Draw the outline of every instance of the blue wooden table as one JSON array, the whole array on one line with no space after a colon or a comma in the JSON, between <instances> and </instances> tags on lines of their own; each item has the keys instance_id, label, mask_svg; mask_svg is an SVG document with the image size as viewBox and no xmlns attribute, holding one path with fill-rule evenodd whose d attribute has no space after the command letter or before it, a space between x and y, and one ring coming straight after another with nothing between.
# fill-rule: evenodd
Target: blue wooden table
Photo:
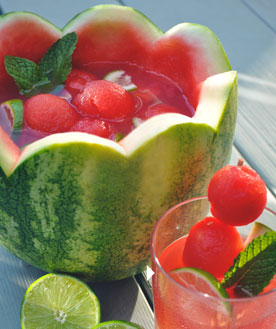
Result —
<instances>
[{"instance_id":1,"label":"blue wooden table","mask_svg":"<svg viewBox=\"0 0 276 329\"><path fill-rule=\"evenodd\" d=\"M58 26L63 27L67 21L79 12L93 5L107 3L133 6L146 14L157 25L164 31L178 23L185 22L194 22L207 26L217 34L223 45L228 56L233 69L239 71L239 110L232 157L231 162L236 164L238 157L243 157L254 169L258 171L267 184L268 190L268 206L276 211L276 176L275 172L276 166L276 0L270 0L198 0L194 1L182 0L162 0L150 1L146 0L100 1L83 0L79 1L59 0L40 1L36 0L0 0L0 7L3 12L18 10L32 11L46 18ZM100 300L102 308L102 320L123 319L136 322L148 329L153 329L153 320L152 299L150 286L142 274L119 282L96 284L91 285ZM36 279L45 273L24 263L0 247L0 329L20 329L20 322L19 318L21 301L28 286Z\"/></svg>"}]
</instances>

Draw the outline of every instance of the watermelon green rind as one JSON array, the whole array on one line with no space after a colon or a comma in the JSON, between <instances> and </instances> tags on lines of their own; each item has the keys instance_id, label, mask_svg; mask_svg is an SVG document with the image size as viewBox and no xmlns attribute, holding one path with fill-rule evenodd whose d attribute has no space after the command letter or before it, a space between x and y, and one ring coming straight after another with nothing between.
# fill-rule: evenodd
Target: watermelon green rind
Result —
<instances>
[{"instance_id":1,"label":"watermelon green rind","mask_svg":"<svg viewBox=\"0 0 276 329\"><path fill-rule=\"evenodd\" d=\"M9 55L23 57L38 62L50 46L58 39L62 37L62 31L53 24L40 16L33 13L20 11L22 12L12 12L0 15L0 37L1 41L0 62L0 102L4 100L3 95L10 95L10 98L14 98L18 96L17 89L13 81L6 71L4 65L4 59L5 55ZM25 36L31 35L30 40Z\"/></svg>"},{"instance_id":2,"label":"watermelon green rind","mask_svg":"<svg viewBox=\"0 0 276 329\"><path fill-rule=\"evenodd\" d=\"M231 66L223 47L217 36L207 27L200 24L192 23L180 23L169 30L165 33L164 37L169 37L176 36L186 41L192 46L199 47L201 51L193 57L195 63L201 63L205 61L209 64L207 68L209 70L209 75L214 75L222 72L231 70ZM200 67L195 67L197 70L196 75L200 75ZM203 55L206 59L202 58Z\"/></svg>"},{"instance_id":3,"label":"watermelon green rind","mask_svg":"<svg viewBox=\"0 0 276 329\"><path fill-rule=\"evenodd\" d=\"M13 11L11 12L5 13L0 16L0 24L7 23L10 21L13 22L14 20L15 19L20 18L18 19L23 19L28 21L32 20L37 21L38 24L47 25L48 28L51 29L56 30L57 34L61 35L61 32L59 28L48 20L41 16L35 13L30 12L26 11Z\"/></svg>"},{"instance_id":4,"label":"watermelon green rind","mask_svg":"<svg viewBox=\"0 0 276 329\"><path fill-rule=\"evenodd\" d=\"M13 142L10 138L8 134L3 130L1 126L0 127L0 169L5 173L6 177L9 176L14 169L20 156L20 151L19 149Z\"/></svg>"},{"instance_id":5,"label":"watermelon green rind","mask_svg":"<svg viewBox=\"0 0 276 329\"><path fill-rule=\"evenodd\" d=\"M207 79L202 85L199 104L196 110L194 120L199 123L205 122L213 128L215 132L214 144L212 151L212 159L211 163L215 165L214 168L216 172L220 167L220 165L216 166L222 161L223 156L225 163L229 162L231 154L237 116L237 93L238 79L236 70L215 75ZM214 98L210 99L210 95L214 95ZM220 112L215 115L216 110Z\"/></svg>"},{"instance_id":6,"label":"watermelon green rind","mask_svg":"<svg viewBox=\"0 0 276 329\"><path fill-rule=\"evenodd\" d=\"M217 169L227 163L231 150L237 109L236 72L215 73L230 71L229 63L219 44L207 57L207 68L201 76L195 77L199 87L198 94L199 104L194 118L188 118L179 114L166 114L155 117L143 123L118 143L83 133L68 133L52 135L25 147L22 153L0 129L0 165L0 244L25 261L47 271L72 273L89 280L98 281L121 279L140 272L149 261L149 245L150 233L156 221L169 207L182 200L205 194L209 180ZM142 15L132 9L121 7L100 6L79 15L64 27L63 34L75 28L78 34L82 23L85 28L93 26L93 21L88 23L93 15L100 18L111 9L115 18L115 11L123 14L126 26L135 26L134 33L140 41L145 39L145 44L153 43L153 48L162 38L183 33L189 35L191 31L195 31L193 36L202 44L208 39L208 48L219 42L203 27L186 24L178 27L170 32L168 36L164 34ZM209 103L205 91L215 93L220 101ZM137 58L139 66L143 60L146 68L151 66L147 56ZM138 42L133 49L140 49L142 54L149 51ZM81 51L75 59L76 63L80 65ZM100 45L97 49L105 46L105 40L99 39ZM219 59L221 64L217 67L213 64ZM200 57L194 63L200 65ZM101 24L104 28L106 21L102 20ZM49 25L49 33L54 32ZM121 29L117 30L120 39ZM95 41L95 36L88 36Z\"/></svg>"},{"instance_id":7,"label":"watermelon green rind","mask_svg":"<svg viewBox=\"0 0 276 329\"><path fill-rule=\"evenodd\" d=\"M129 62L144 63L147 56L148 50L156 40L162 36L163 32L147 18L144 15L130 7L111 5L98 5L80 13L63 28L63 35L75 31L78 36L78 41L77 48L73 55L73 66L83 67L83 65L93 62L104 62L108 61L117 62ZM89 35L89 42L92 47L87 48L87 35Z\"/></svg>"},{"instance_id":8,"label":"watermelon green rind","mask_svg":"<svg viewBox=\"0 0 276 329\"><path fill-rule=\"evenodd\" d=\"M27 146L21 156L15 169L9 178L9 185L4 184L6 177L0 181L2 195L0 215L2 219L0 226L0 237L2 245L29 263L48 271L65 271L94 281L119 279L140 271L148 263L149 236L155 221L162 213L176 202L203 194L206 189L208 178L212 173L206 164L215 161L212 168L220 166L225 157L213 159L210 150L216 142L216 132L214 128L205 123L195 123L193 119L177 114L164 114L167 120L162 120L162 116L155 117L142 124L119 144L102 138L82 133L68 133L52 135ZM225 94L225 105L219 104L222 113L228 105L232 90L230 86L235 82L235 74L227 72L229 85L221 90ZM183 136L188 139L189 143L183 143ZM193 168L189 173L185 168ZM142 139L141 145L138 139Z\"/></svg>"},{"instance_id":9,"label":"watermelon green rind","mask_svg":"<svg viewBox=\"0 0 276 329\"><path fill-rule=\"evenodd\" d=\"M133 8L125 6L109 5L102 4L93 7L85 10L75 16L66 24L62 30L64 34L66 34L76 30L81 26L85 25L86 21L104 21L108 20L119 21L125 21L131 24L136 24L139 29L141 28L143 32L149 34L153 40L163 34L162 30L153 23L149 18L139 11Z\"/></svg>"}]
</instances>

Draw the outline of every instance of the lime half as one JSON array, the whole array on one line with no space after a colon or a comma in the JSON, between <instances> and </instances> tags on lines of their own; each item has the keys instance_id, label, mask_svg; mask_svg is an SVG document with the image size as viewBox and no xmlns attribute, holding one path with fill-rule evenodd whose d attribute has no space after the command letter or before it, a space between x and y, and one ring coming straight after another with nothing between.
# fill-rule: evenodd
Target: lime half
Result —
<instances>
[{"instance_id":1,"label":"lime half","mask_svg":"<svg viewBox=\"0 0 276 329\"><path fill-rule=\"evenodd\" d=\"M120 320L116 321L112 321L104 322L99 324L92 328L95 329L142 329L144 328L136 324L129 322L123 321L119 321Z\"/></svg>"},{"instance_id":2,"label":"lime half","mask_svg":"<svg viewBox=\"0 0 276 329\"><path fill-rule=\"evenodd\" d=\"M230 315L231 311L231 306L229 302L225 301L229 296L225 289L221 285L220 283L213 275L206 271L197 268L187 267L183 267L170 271L170 276L176 281L183 286L191 290L193 290L203 294L206 294L210 296L220 298L224 300L217 300L218 302L212 304L217 304L216 309L217 307L218 311L223 313L226 315ZM208 304L207 300L205 304Z\"/></svg>"},{"instance_id":3,"label":"lime half","mask_svg":"<svg viewBox=\"0 0 276 329\"><path fill-rule=\"evenodd\" d=\"M34 282L27 290L21 305L21 325L22 329L56 329L60 328L65 329L90 329L100 322L100 306L97 298L88 285L78 279L67 275L47 274Z\"/></svg>"},{"instance_id":4,"label":"lime half","mask_svg":"<svg viewBox=\"0 0 276 329\"><path fill-rule=\"evenodd\" d=\"M136 85L132 83L131 78L124 70L115 70L105 75L103 79L109 81L116 83L122 86L125 90L129 91L133 91L137 89L137 87Z\"/></svg>"}]
</instances>

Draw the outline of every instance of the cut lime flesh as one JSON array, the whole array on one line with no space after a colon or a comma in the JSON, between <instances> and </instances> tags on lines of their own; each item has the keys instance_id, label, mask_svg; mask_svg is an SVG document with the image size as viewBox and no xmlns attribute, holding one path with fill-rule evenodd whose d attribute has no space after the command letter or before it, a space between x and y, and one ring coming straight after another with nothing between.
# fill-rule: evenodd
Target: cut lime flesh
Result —
<instances>
[{"instance_id":1,"label":"cut lime flesh","mask_svg":"<svg viewBox=\"0 0 276 329\"><path fill-rule=\"evenodd\" d=\"M116 83L122 86L125 90L129 91L133 91L137 89L137 86L131 82L131 78L129 75L128 76L124 70L116 70L107 74L103 79L109 81Z\"/></svg>"},{"instance_id":2,"label":"cut lime flesh","mask_svg":"<svg viewBox=\"0 0 276 329\"><path fill-rule=\"evenodd\" d=\"M220 304L220 311L227 315L231 315L231 304L224 300L230 297L229 296L225 289L221 285L220 283L213 275L206 271L197 268L187 267L175 269L169 272L173 279L188 289L196 291L200 293L209 295L210 296L223 299L219 302Z\"/></svg>"},{"instance_id":3,"label":"cut lime flesh","mask_svg":"<svg viewBox=\"0 0 276 329\"><path fill-rule=\"evenodd\" d=\"M81 281L71 276L54 274L47 274L34 282L27 290L21 305L21 325L22 329L36 329L40 328L47 329L56 329L60 328L67 329L90 329L100 322L100 306L97 298L88 285Z\"/></svg>"},{"instance_id":4,"label":"cut lime flesh","mask_svg":"<svg viewBox=\"0 0 276 329\"><path fill-rule=\"evenodd\" d=\"M254 222L254 223L250 232L247 238L244 243L245 248L253 239L254 239L261 235L266 234L264 233L273 231L270 227L266 226L266 225L259 222Z\"/></svg>"},{"instance_id":5,"label":"cut lime flesh","mask_svg":"<svg viewBox=\"0 0 276 329\"><path fill-rule=\"evenodd\" d=\"M7 117L11 120L11 124L12 130L15 130L22 129L23 121L23 104L22 100L18 99L13 99L3 102L1 105L1 111L6 111L6 113Z\"/></svg>"},{"instance_id":6,"label":"cut lime flesh","mask_svg":"<svg viewBox=\"0 0 276 329\"><path fill-rule=\"evenodd\" d=\"M142 327L136 324L129 322L125 321L121 321L117 320L119 321L110 321L101 323L92 328L93 329L143 329Z\"/></svg>"},{"instance_id":7,"label":"cut lime flesh","mask_svg":"<svg viewBox=\"0 0 276 329\"><path fill-rule=\"evenodd\" d=\"M135 127L137 127L143 123L144 121L144 120L137 117L133 117L132 120L133 123Z\"/></svg>"}]
</instances>

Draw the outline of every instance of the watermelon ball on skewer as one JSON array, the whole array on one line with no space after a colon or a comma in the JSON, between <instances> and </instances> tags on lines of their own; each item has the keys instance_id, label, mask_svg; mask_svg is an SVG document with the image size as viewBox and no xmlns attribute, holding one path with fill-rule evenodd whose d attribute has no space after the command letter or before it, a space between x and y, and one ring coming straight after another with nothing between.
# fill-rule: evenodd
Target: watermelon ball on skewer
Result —
<instances>
[{"instance_id":1,"label":"watermelon ball on skewer","mask_svg":"<svg viewBox=\"0 0 276 329\"><path fill-rule=\"evenodd\" d=\"M243 241L241 236L235 227L226 224L215 218L210 216L205 218L194 225L191 229L187 238L183 254L183 259L185 266L198 268L206 271L218 278L222 277L232 264L234 260L243 249Z\"/></svg>"},{"instance_id":2,"label":"watermelon ball on skewer","mask_svg":"<svg viewBox=\"0 0 276 329\"><path fill-rule=\"evenodd\" d=\"M245 165L240 165L236 166L232 165L228 165L216 172L216 173L210 181L208 189L208 196L211 206L211 212L215 217L228 224L237 226L246 225L258 218L264 210L267 200L267 193L265 183L257 173L252 169Z\"/></svg>"},{"instance_id":3,"label":"watermelon ball on skewer","mask_svg":"<svg viewBox=\"0 0 276 329\"><path fill-rule=\"evenodd\" d=\"M50 134L64 132L69 130L79 118L78 114L72 106L64 99L55 95L49 94L41 94L34 96L27 100L24 105L24 125L34 130L41 132Z\"/></svg>"},{"instance_id":4,"label":"watermelon ball on skewer","mask_svg":"<svg viewBox=\"0 0 276 329\"><path fill-rule=\"evenodd\" d=\"M119 121L132 116L135 108L135 104L133 99L131 95L120 85L116 83L110 81L102 80L98 80L87 83L83 91L72 98L72 103L78 110L81 114L85 116L98 117L109 120Z\"/></svg>"}]
</instances>

